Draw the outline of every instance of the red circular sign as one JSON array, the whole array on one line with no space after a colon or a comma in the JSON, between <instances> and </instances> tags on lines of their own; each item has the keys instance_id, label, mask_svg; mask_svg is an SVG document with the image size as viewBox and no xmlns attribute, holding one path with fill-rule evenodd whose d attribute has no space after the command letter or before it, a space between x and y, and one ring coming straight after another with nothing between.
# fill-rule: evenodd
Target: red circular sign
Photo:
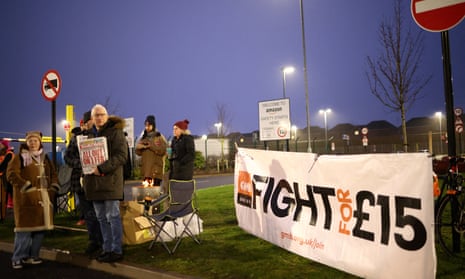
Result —
<instances>
[{"instance_id":1,"label":"red circular sign","mask_svg":"<svg viewBox=\"0 0 465 279\"><path fill-rule=\"evenodd\" d=\"M419 26L427 31L440 32L448 30L454 27L464 19L465 15L465 0L411 0L411 12L414 19Z\"/></svg>"},{"instance_id":2,"label":"red circular sign","mask_svg":"<svg viewBox=\"0 0 465 279\"><path fill-rule=\"evenodd\" d=\"M61 78L57 71L53 70L48 70L50 71L46 72L42 79L41 88L42 94L45 99L49 101L54 101L58 96L60 92L62 85Z\"/></svg>"}]
</instances>

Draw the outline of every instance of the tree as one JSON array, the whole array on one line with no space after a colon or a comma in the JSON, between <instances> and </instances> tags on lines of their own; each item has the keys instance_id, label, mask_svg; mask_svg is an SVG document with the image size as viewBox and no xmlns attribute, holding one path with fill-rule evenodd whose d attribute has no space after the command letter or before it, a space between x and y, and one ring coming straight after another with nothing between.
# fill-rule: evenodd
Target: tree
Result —
<instances>
[{"instance_id":1,"label":"tree","mask_svg":"<svg viewBox=\"0 0 465 279\"><path fill-rule=\"evenodd\" d=\"M215 134L217 132L222 139L225 135L229 134L231 126L231 118L227 110L227 108L226 104L218 103L216 104L217 122L222 124L219 126L219 130L215 130Z\"/></svg>"},{"instance_id":2,"label":"tree","mask_svg":"<svg viewBox=\"0 0 465 279\"><path fill-rule=\"evenodd\" d=\"M424 48L422 32L418 31L414 33L409 26L404 27L404 18L402 17L401 0L395 0L394 13L394 19L391 21L384 19L379 26L379 40L382 47L383 51L376 60L368 56L367 61L369 69L366 73L372 94L385 106L392 110L400 113L404 151L408 152L408 144L406 124L406 115L407 111L421 95L423 89L431 79L432 75L421 77L419 70Z\"/></svg>"}]
</instances>

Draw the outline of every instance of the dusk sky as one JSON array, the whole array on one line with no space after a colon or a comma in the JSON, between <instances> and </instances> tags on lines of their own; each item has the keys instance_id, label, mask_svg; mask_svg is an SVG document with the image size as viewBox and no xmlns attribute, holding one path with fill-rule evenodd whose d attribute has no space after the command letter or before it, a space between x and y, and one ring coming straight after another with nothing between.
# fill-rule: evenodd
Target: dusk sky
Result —
<instances>
[{"instance_id":1,"label":"dusk sky","mask_svg":"<svg viewBox=\"0 0 465 279\"><path fill-rule=\"evenodd\" d=\"M51 135L51 102L45 100L41 93L41 81L44 74L51 69L57 70L62 79L61 92L57 99L57 135L65 137L61 122L65 117L65 104L73 104L78 119L95 104L109 102L109 111L125 118L134 116L136 136L141 132L146 115L155 114L158 128L167 137L171 135L173 123L186 118L190 120L190 131L196 135L214 133L217 120L216 104L224 105L231 121L226 131L248 133L259 129L258 102L281 98L283 94L282 67L292 65L297 71L286 76L286 94L290 99L291 123L302 129L306 126L305 93L299 0L102 0L96 1L20 0L2 2L0 6L0 82L1 86L0 137L20 137L28 130L39 130ZM378 27L384 16L392 19L394 0L319 1L304 0L305 29L309 88L310 125L323 127L324 121L318 110L331 107L332 112L328 117L328 127L343 123L363 125L375 120L387 120L396 126L400 126L400 114L387 109L371 94L365 73L368 69L366 56L377 57L382 50L378 37ZM433 116L436 111L445 112L441 42L441 34L424 31L425 49L421 71L425 75L432 74L433 78L424 91L423 96L407 113L407 119L422 116ZM455 107L465 107L465 21L449 31ZM416 30L421 30L410 16L409 1L403 1L406 23Z\"/></svg>"}]
</instances>

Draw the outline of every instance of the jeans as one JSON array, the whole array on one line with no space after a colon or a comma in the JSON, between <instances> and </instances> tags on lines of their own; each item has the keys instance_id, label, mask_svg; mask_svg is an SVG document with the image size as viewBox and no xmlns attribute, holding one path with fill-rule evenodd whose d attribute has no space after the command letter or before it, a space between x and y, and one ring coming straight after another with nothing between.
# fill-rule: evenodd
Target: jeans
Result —
<instances>
[{"instance_id":1,"label":"jeans","mask_svg":"<svg viewBox=\"0 0 465 279\"><path fill-rule=\"evenodd\" d=\"M85 221L88 232L89 240L89 244L96 247L101 246L103 242L102 235L99 222L96 217L96 215L92 201L87 200L83 191L79 191L81 192L77 192L79 201L79 207L82 215Z\"/></svg>"},{"instance_id":2,"label":"jeans","mask_svg":"<svg viewBox=\"0 0 465 279\"><path fill-rule=\"evenodd\" d=\"M93 201L93 203L98 222L99 222L102 235L103 239L103 248L102 246L104 252L113 252L118 254L122 254L122 236L123 232L119 206L119 200L106 200L104 201Z\"/></svg>"},{"instance_id":3,"label":"jeans","mask_svg":"<svg viewBox=\"0 0 465 279\"><path fill-rule=\"evenodd\" d=\"M42 245L42 241L45 235L44 231L38 231L36 232L15 232L14 247L13 255L12 257L12 261L16 261L27 258L34 257L39 257L39 253Z\"/></svg>"}]
</instances>

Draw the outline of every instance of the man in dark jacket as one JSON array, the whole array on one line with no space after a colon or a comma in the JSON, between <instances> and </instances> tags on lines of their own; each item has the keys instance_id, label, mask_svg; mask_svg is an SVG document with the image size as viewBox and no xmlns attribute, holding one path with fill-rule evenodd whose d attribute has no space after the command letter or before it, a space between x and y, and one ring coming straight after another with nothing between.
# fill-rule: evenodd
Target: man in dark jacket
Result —
<instances>
[{"instance_id":1,"label":"man in dark jacket","mask_svg":"<svg viewBox=\"0 0 465 279\"><path fill-rule=\"evenodd\" d=\"M91 116L94 123L94 128L92 132L88 134L88 138L101 137L106 138L108 153L108 159L93 168L93 173L84 175L84 188L87 199L93 201L94 208L100 225L103 239L103 251L96 259L101 262L114 262L122 260L123 256L122 251L122 235L123 231L120 214L119 205L119 201L123 199L123 190L124 184L123 167L127 160L128 154L126 140L123 129L125 124L123 119L115 116L109 116L105 107L98 104L91 109Z\"/></svg>"},{"instance_id":2,"label":"man in dark jacket","mask_svg":"<svg viewBox=\"0 0 465 279\"><path fill-rule=\"evenodd\" d=\"M89 243L85 253L90 256L92 256L98 252L101 248L103 241L99 223L97 220L92 201L89 201L86 197L82 186L81 185L82 169L78 146L77 141L77 137L81 136L85 136L89 133L88 128L93 128L93 123L91 119L91 111L84 113L81 127L77 127L72 130L73 136L64 153L64 162L73 169L71 175L71 190L77 194L79 203L79 208L84 219L87 228L89 239Z\"/></svg>"}]
</instances>

